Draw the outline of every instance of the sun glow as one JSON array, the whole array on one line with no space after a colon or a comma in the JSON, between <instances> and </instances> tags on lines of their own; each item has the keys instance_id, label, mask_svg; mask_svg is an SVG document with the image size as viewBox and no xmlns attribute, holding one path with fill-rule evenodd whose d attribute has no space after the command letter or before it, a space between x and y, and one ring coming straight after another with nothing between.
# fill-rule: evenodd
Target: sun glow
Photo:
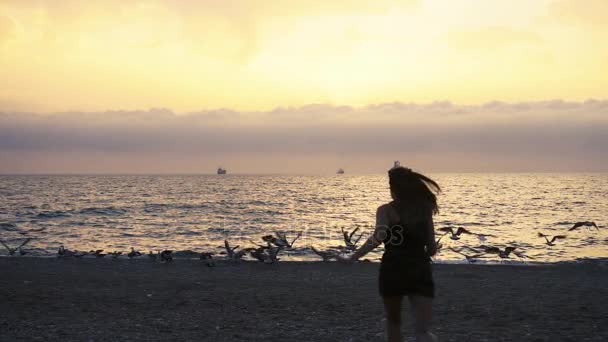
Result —
<instances>
[{"instance_id":1,"label":"sun glow","mask_svg":"<svg viewBox=\"0 0 608 342\"><path fill-rule=\"evenodd\" d=\"M604 43L608 27L597 13L607 13L605 1L435 1L337 1L327 5L324 1L266 2L240 1L227 3L218 1L68 1L8 1L0 3L0 110L40 111L127 109L165 107L180 111L219 107L242 109L260 109L312 103L364 104L393 101L427 102L439 99L448 99L457 103L478 103L497 99L515 101L560 98L571 100L605 97L608 84L608 47Z\"/></svg>"}]
</instances>

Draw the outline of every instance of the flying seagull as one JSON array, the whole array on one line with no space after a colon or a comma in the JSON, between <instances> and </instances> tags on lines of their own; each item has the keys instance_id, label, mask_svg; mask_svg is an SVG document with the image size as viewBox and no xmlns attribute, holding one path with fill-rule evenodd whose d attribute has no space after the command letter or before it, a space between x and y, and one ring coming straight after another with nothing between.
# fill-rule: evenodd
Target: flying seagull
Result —
<instances>
[{"instance_id":1,"label":"flying seagull","mask_svg":"<svg viewBox=\"0 0 608 342\"><path fill-rule=\"evenodd\" d=\"M510 253L514 251L517 247L505 247L504 251L497 247L488 246L484 248L484 253L489 254L496 254L501 258L509 258Z\"/></svg>"},{"instance_id":2,"label":"flying seagull","mask_svg":"<svg viewBox=\"0 0 608 342\"><path fill-rule=\"evenodd\" d=\"M586 221L582 222L577 222L567 231L571 231L575 230L580 227L584 227L582 226L589 228L594 227L599 230L599 229L595 222L589 221Z\"/></svg>"},{"instance_id":3,"label":"flying seagull","mask_svg":"<svg viewBox=\"0 0 608 342\"><path fill-rule=\"evenodd\" d=\"M443 227L445 228L441 228L438 230L446 233L444 235L449 234L447 233L451 234L450 239L455 240L459 240L461 234L475 234L469 231L462 227L459 227L455 233L452 227Z\"/></svg>"},{"instance_id":4,"label":"flying seagull","mask_svg":"<svg viewBox=\"0 0 608 342\"><path fill-rule=\"evenodd\" d=\"M13 256L18 250L20 253L20 255L23 255L27 253L27 252L22 251L22 247L23 247L32 240L30 239L32 238L28 238L24 240L18 247L14 248L9 247L4 241L0 240L0 244L2 244L7 250L8 251L8 255Z\"/></svg>"},{"instance_id":5,"label":"flying seagull","mask_svg":"<svg viewBox=\"0 0 608 342\"><path fill-rule=\"evenodd\" d=\"M271 243L278 247L291 248L292 248L294 243L301 237L303 232L302 231L298 233L294 239L290 242L287 238L286 234L281 232L275 231L275 236L271 235L266 235L262 237L262 240L268 243Z\"/></svg>"},{"instance_id":6,"label":"flying seagull","mask_svg":"<svg viewBox=\"0 0 608 342\"><path fill-rule=\"evenodd\" d=\"M538 232L538 237L542 237L546 240L546 244L549 246L554 246L555 244L554 242L558 239L562 239L566 238L566 235L558 235L554 236L549 240L548 235L546 235L540 232Z\"/></svg>"},{"instance_id":7,"label":"flying seagull","mask_svg":"<svg viewBox=\"0 0 608 342\"><path fill-rule=\"evenodd\" d=\"M245 248L238 251L236 251L240 246L238 245L234 247L230 247L228 240L224 240L224 245L228 258L232 260L239 260L246 254L255 249L253 248Z\"/></svg>"},{"instance_id":8,"label":"flying seagull","mask_svg":"<svg viewBox=\"0 0 608 342\"><path fill-rule=\"evenodd\" d=\"M349 234L342 226L341 231L343 235L343 239L348 250L354 251L357 247L357 243L359 242L363 235L363 233L361 233L353 242L353 238L356 233L359 229L359 227L357 227L352 231Z\"/></svg>"}]
</instances>

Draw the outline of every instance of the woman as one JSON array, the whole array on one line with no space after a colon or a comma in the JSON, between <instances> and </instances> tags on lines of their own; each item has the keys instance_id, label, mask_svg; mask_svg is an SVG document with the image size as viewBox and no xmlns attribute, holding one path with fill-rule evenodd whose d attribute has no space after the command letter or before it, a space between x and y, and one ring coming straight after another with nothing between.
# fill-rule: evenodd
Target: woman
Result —
<instances>
[{"instance_id":1,"label":"woman","mask_svg":"<svg viewBox=\"0 0 608 342\"><path fill-rule=\"evenodd\" d=\"M408 296L415 318L416 341L436 341L436 337L429 332L432 310L432 300L434 296L434 285L431 269L430 259L437 251L432 216L438 212L438 208L435 194L440 192L440 186L428 177L404 167L395 167L389 171L389 183L393 201L378 207L376 217L376 229L366 242L348 258L342 261L356 261L384 242L385 248L380 267L379 280L379 291L384 303L386 317L388 342L401 341L401 305L403 296Z\"/></svg>"}]
</instances>

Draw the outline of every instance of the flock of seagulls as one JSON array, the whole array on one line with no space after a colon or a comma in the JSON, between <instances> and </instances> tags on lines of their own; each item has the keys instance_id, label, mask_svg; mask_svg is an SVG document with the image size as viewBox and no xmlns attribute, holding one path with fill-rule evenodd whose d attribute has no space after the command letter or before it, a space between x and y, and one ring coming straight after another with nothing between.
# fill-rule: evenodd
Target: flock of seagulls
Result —
<instances>
[{"instance_id":1,"label":"flock of seagulls","mask_svg":"<svg viewBox=\"0 0 608 342\"><path fill-rule=\"evenodd\" d=\"M502 259L508 259L512 253L521 259L532 259L532 257L528 256L522 251L517 251L518 247L516 246L508 246L503 249L495 246L480 245L476 247L464 246L458 249L452 247L448 248L455 253L464 256L468 262L474 262L488 254L493 254ZM485 234L476 234L469 231L464 228L458 228L455 233L451 227L446 228L440 228L439 231L446 232L437 240L438 248L439 250L442 246L439 242L444 235L451 234L450 238L453 240L459 240L462 233L466 234L477 235L480 241L485 241L486 237L494 237L496 236ZM550 236L538 231L537 236L544 239L547 246L555 246L557 240L561 240L568 237L565 235L558 235ZM581 222L577 222L567 231L572 231L582 227L586 227L589 229L592 227L599 229L595 222L589 221L583 221ZM469 254L462 252L466 250L474 254Z\"/></svg>"},{"instance_id":2,"label":"flock of seagulls","mask_svg":"<svg viewBox=\"0 0 608 342\"><path fill-rule=\"evenodd\" d=\"M288 239L285 233L275 231L274 234L265 235L261 237L262 243L251 242L255 247L240 248L240 245L231 246L228 240L224 240L224 245L219 247L224 250L218 254L225 255L226 259L234 261L242 260L246 255L258 261L268 264L276 263L280 260L279 255L282 251L293 249L295 244L301 237L303 232L298 233L292 240ZM508 259L512 254L522 259L532 259L516 246L507 246L503 248L481 244L473 247L465 245L458 248L449 246L449 250L464 257L468 262L474 262L487 255L495 255L502 259ZM364 234L359 232L360 228L356 226L351 232L341 228L344 245L330 247L324 251L312 246L308 248L325 262L337 259L339 255L355 251ZM24 248L34 238L28 235L43 231L45 228L25 230L18 230L14 224L0 223L0 230L16 232L26 237L21 243L15 246L10 246L4 241L0 239L0 244L7 250L8 256L23 255L29 254ZM57 252L57 258L81 258L86 257L103 258L107 256L116 259L123 255L122 251L115 251L104 253L103 249L86 251L70 250L61 245ZM459 241L463 235L472 235L477 237L481 243L488 237L496 237L492 235L475 233L463 227L442 227L437 230L442 233L437 240L438 254L442 249L443 245L440 241L446 236L455 241ZM151 261L173 262L173 250L164 250L156 252L150 251L147 255ZM545 240L544 244L548 246L555 246L558 241L566 239L566 235L557 235L551 236L538 231L537 236ZM214 251L198 253L200 260L204 261L209 268L215 266ZM568 231L573 231L582 227L599 229L595 222L589 221L581 221L574 224ZM124 255L130 259L142 257L144 255L132 247L130 251Z\"/></svg>"}]
</instances>

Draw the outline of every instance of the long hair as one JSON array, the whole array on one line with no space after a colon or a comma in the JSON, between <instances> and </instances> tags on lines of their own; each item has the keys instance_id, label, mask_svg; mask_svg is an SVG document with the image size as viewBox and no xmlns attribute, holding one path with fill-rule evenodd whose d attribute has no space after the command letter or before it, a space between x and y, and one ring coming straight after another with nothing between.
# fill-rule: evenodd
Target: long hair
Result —
<instances>
[{"instance_id":1,"label":"long hair","mask_svg":"<svg viewBox=\"0 0 608 342\"><path fill-rule=\"evenodd\" d=\"M439 185L431 179L419 173L412 171L411 169L399 166L393 168L388 171L390 189L394 197L395 202L400 207L421 215L431 215L439 213L436 194L441 192Z\"/></svg>"}]
</instances>

